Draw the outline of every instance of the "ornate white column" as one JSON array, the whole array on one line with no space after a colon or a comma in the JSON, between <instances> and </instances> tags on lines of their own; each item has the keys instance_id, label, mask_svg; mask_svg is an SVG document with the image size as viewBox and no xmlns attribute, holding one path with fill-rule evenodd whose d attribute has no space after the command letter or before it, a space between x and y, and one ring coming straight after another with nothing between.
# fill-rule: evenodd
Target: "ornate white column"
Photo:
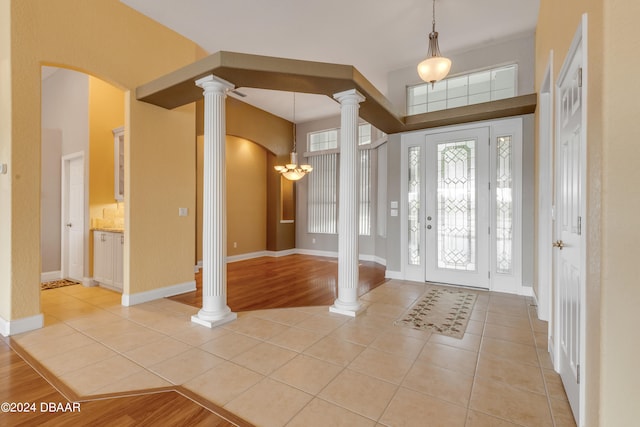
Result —
<instances>
[{"instance_id":1,"label":"ornate white column","mask_svg":"<svg viewBox=\"0 0 640 427\"><path fill-rule=\"evenodd\" d=\"M203 241L202 308L197 315L192 316L192 321L211 328L234 320L237 316L227 305L226 254L226 191L225 146L226 135L225 122L225 100L227 91L235 86L210 74L196 81L196 85L204 89L204 152L203 217Z\"/></svg>"},{"instance_id":2,"label":"ornate white column","mask_svg":"<svg viewBox=\"0 0 640 427\"><path fill-rule=\"evenodd\" d=\"M358 189L358 119L359 104L365 99L356 89L346 91L334 94L334 98L341 103L340 160L338 235L339 240L338 255L338 298L330 308L331 312L347 315L354 317L364 309L357 296L359 276L358 264L359 258L358 240L359 236L358 217L359 200Z\"/></svg>"}]
</instances>

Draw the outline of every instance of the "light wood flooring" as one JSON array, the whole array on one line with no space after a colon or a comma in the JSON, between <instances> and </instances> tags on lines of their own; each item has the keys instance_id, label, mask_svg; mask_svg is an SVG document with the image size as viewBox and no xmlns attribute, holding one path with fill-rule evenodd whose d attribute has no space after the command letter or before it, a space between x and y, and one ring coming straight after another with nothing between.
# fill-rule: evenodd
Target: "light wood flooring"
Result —
<instances>
[{"instance_id":1,"label":"light wood flooring","mask_svg":"<svg viewBox=\"0 0 640 427\"><path fill-rule=\"evenodd\" d=\"M324 305L332 305L337 297L338 260L333 258L295 254L283 257L263 257L227 264L227 297L228 305L234 312L274 308L300 307ZM385 282L385 267L373 262L361 261L359 265L359 277L358 296L362 296ZM197 307L202 307L202 269L196 276L196 291L175 296L170 299Z\"/></svg>"}]
</instances>

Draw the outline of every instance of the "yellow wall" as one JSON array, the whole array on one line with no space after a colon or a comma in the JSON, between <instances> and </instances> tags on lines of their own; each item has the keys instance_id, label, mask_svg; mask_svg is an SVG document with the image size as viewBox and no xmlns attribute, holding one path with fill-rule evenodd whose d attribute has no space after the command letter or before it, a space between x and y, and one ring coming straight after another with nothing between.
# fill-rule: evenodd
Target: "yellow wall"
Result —
<instances>
[{"instance_id":1,"label":"yellow wall","mask_svg":"<svg viewBox=\"0 0 640 427\"><path fill-rule=\"evenodd\" d=\"M266 152L263 148L249 140L228 136L226 140L227 178L227 216L227 255L234 255L266 250L266 218L267 202L266 179ZM237 247L232 246L235 241Z\"/></svg>"},{"instance_id":2,"label":"yellow wall","mask_svg":"<svg viewBox=\"0 0 640 427\"><path fill-rule=\"evenodd\" d=\"M637 365L640 342L631 336L639 322L640 288L637 284L637 272L634 248L640 240L640 229L637 225L637 213L640 209L638 156L640 149L637 142L640 137L640 124L637 119L640 84L633 73L640 65L640 57L636 54L640 47L640 33L636 21L640 13L640 3L632 0L606 0L568 1L542 0L536 36L536 87L539 92L550 49L554 49L554 64L553 77L555 82L582 14L588 12L587 145L587 220L586 337L586 367L582 367L586 381L585 426L622 426L638 424L637 391L640 381Z\"/></svg>"},{"instance_id":3,"label":"yellow wall","mask_svg":"<svg viewBox=\"0 0 640 427\"><path fill-rule=\"evenodd\" d=\"M640 372L637 367L640 353L640 342L636 328L640 323L640 287L638 282L637 247L640 240L640 227L637 222L640 209L640 170L637 163L640 156L640 126L639 115L640 85L636 73L640 66L640 31L637 20L640 15L640 3L636 0L604 0L605 31L603 102L604 134L602 148L602 178L602 319L601 426L624 426L637 425L639 421L638 392L640 385ZM592 62L600 61L596 56Z\"/></svg>"},{"instance_id":4,"label":"yellow wall","mask_svg":"<svg viewBox=\"0 0 640 427\"><path fill-rule=\"evenodd\" d=\"M124 92L118 88L94 77L89 78L89 141L90 149L89 170L90 176L89 183L89 198L90 218L101 218L103 207L113 207L115 203L114 186L114 138L112 130L124 125Z\"/></svg>"},{"instance_id":5,"label":"yellow wall","mask_svg":"<svg viewBox=\"0 0 640 427\"><path fill-rule=\"evenodd\" d=\"M267 207L266 158L267 153L262 147L248 140L232 136L226 136L226 183L227 205L227 252L228 256L264 251L266 247L266 213ZM198 202L197 221L197 259L202 261L202 190L204 137L198 137L197 141L198 165L198 190L197 198Z\"/></svg>"},{"instance_id":6,"label":"yellow wall","mask_svg":"<svg viewBox=\"0 0 640 427\"><path fill-rule=\"evenodd\" d=\"M293 127L292 123L229 96L226 101L227 161L227 199L228 203L227 228L227 239L228 255L236 255L266 250L275 251L290 249L295 247L295 223L280 223L280 176L274 171L273 166L288 161L291 148ZM231 213L239 211L242 201L246 197L233 189L230 185L248 185L246 179L240 176L234 176L233 165L230 161L248 161L244 158L235 156L230 150L230 141L252 141L258 145L247 150L247 154L257 157L251 162L265 171L258 185L266 190L265 209L260 211L262 216L261 223L265 224L266 229L259 233L257 229L249 231L237 220L241 218ZM198 210L196 252L197 260L202 260L202 221L201 217L202 203L202 138L198 136L198 175L197 179L198 197ZM203 101L198 101L197 106L197 135L203 135ZM259 219L258 215L252 215L251 223L258 224ZM233 241L238 241L238 248L233 248ZM250 179L258 182L256 176Z\"/></svg>"},{"instance_id":7,"label":"yellow wall","mask_svg":"<svg viewBox=\"0 0 640 427\"><path fill-rule=\"evenodd\" d=\"M93 225L96 218L103 218L103 212L105 208L117 208L114 192L114 138L112 130L124 125L125 116L124 111L125 92L95 77L89 77L89 148L90 152L89 159L89 211L90 221ZM93 277L93 233L89 237L89 277Z\"/></svg>"},{"instance_id":8,"label":"yellow wall","mask_svg":"<svg viewBox=\"0 0 640 427\"><path fill-rule=\"evenodd\" d=\"M193 280L195 216L178 217L178 207L195 208L195 108L191 105L172 112L136 101L134 91L137 86L192 62L197 54L195 44L139 14L116 0L97 0L89 2L82 0L26 0L12 1L2 0L3 18L10 5L11 41L11 104L9 112L2 111L2 122L11 126L11 140L1 142L3 153L10 153L10 175L1 177L3 186L9 190L11 202L1 206L0 235L12 237L0 239L0 252L3 264L0 288L4 309L1 315L8 320L39 314L39 257L39 228L40 134L40 65L55 65L76 69L96 76L125 90L125 126L129 131L126 137L126 194L125 293L135 293ZM7 295L11 309L6 308ZM5 34L1 43L6 44Z\"/></svg>"},{"instance_id":9,"label":"yellow wall","mask_svg":"<svg viewBox=\"0 0 640 427\"><path fill-rule=\"evenodd\" d=\"M10 67L11 45L10 5L9 0L0 0L0 138L0 164L7 163L11 157L12 124L11 103L11 71ZM11 210L5 207L10 206L12 196L10 175L0 175L0 317L6 320L11 319L11 289L10 285L12 276L11 271L11 246L9 238L11 234Z\"/></svg>"}]
</instances>

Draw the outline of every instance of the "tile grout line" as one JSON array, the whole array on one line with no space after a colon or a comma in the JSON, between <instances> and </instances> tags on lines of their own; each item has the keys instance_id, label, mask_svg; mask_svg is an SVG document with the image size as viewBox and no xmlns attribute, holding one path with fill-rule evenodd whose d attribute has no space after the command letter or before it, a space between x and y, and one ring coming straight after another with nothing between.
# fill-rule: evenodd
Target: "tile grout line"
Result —
<instances>
[{"instance_id":1,"label":"tile grout line","mask_svg":"<svg viewBox=\"0 0 640 427\"><path fill-rule=\"evenodd\" d=\"M546 398L552 425L555 426L557 425L551 402L551 399L549 389L542 364L538 350L536 339L534 333L534 342L536 349L536 357L538 361L540 372L545 390ZM531 317L531 310L528 309L528 317L533 333L533 323ZM537 305L529 304L529 307L536 307L536 313L537 311Z\"/></svg>"},{"instance_id":2,"label":"tile grout line","mask_svg":"<svg viewBox=\"0 0 640 427\"><path fill-rule=\"evenodd\" d=\"M474 370L472 385L470 390L468 403L467 405L465 417L465 427L469 419L469 414L471 410L471 404L473 393L476 383L478 369L480 361L480 355L485 337L484 334L487 322L487 319L489 311L490 295L488 295L487 302L487 308L485 311L482 328L480 343L477 354L476 362Z\"/></svg>"},{"instance_id":3,"label":"tile grout line","mask_svg":"<svg viewBox=\"0 0 640 427\"><path fill-rule=\"evenodd\" d=\"M320 314L301 311L308 314L307 318L292 324L282 323L268 318L264 318L254 314L257 319L274 323L288 328L281 332L267 338L258 338L245 332L240 332L228 329L229 333L234 333L256 339L259 343L246 349L234 356L236 357L249 351L261 343L265 343L297 353L293 357L266 375L232 361L232 359L221 358L228 362L257 373L262 377L258 382L238 396L236 398L241 396L256 385L268 378L298 390L311 396L311 400L304 405L286 422L289 423L316 398L325 402L333 404L342 409L361 416L362 415L349 409L319 397L320 393L327 388L336 377L340 375L352 366L353 362L363 352L370 348L377 338L384 334L391 333L391 330L384 330L380 332L374 340L365 345L331 335L342 327L353 322L352 318L327 332L320 332L316 330L303 328L296 326L300 323L310 318L314 317L323 318ZM342 367L331 380L314 395L277 379L271 377L272 374L300 355L303 355L336 366ZM356 357L352 359L345 365L339 365L309 354L303 353L321 340L328 337L340 341L364 347ZM72 295L65 294L61 292L66 297L73 298L83 303L94 307L101 312L109 313L131 324L162 335L163 336L151 342L156 342L165 338L175 339L183 343L189 347L185 352L194 349L198 349L207 351L199 347L223 336L212 338L201 344L196 344L180 340L167 332L156 329L152 326L142 323L138 320L130 319L126 313L120 314L110 310L102 305L97 305ZM308 345L300 351L268 341L294 328L311 332L321 336L319 339ZM386 380L369 374L357 371L353 371L376 379L394 385L395 389L389 401L383 409L380 416L375 421L379 422L400 390L409 373L414 367L426 345L432 339L433 333L425 340L420 339L422 343L408 370L403 375L398 385ZM536 358L543 382L552 424L556 425L555 417L551 405L551 398L548 385L544 375L544 369L541 362L532 321L533 312L527 308L527 317L529 324L529 330L533 335L534 349L536 352ZM487 303L482 326L482 330L473 377L474 377L471 387L465 414L465 425L468 419L471 409L471 398L476 385L477 375L480 359L480 353L485 340L485 333L487 326L487 321L489 314L489 303ZM100 341L67 322L70 319L64 320L57 319L55 316L51 316L74 331L70 333L78 332L82 335L89 338L95 343L102 345L135 364L144 370L160 378L165 378L150 369L140 364L126 355L122 352ZM171 310L160 305L159 308L170 318L180 318L181 312ZM448 401L440 399L436 397L436 399L453 405L460 406ZM383 350L375 349L387 354L395 354L395 353ZM377 317L382 317L388 320L387 316L383 316L378 314ZM208 353L218 357L215 353ZM453 346L448 346L454 348L463 349ZM431 395L419 392L430 397ZM403 305L401 304L389 304L392 305ZM486 414L494 417L496 415ZM495 417L498 419L504 419L500 417ZM527 299L523 300L528 304ZM370 417L364 417L371 420ZM358 326L354 322L354 326ZM129 378L132 374L125 378ZM178 355L185 353L181 352Z\"/></svg>"}]
</instances>

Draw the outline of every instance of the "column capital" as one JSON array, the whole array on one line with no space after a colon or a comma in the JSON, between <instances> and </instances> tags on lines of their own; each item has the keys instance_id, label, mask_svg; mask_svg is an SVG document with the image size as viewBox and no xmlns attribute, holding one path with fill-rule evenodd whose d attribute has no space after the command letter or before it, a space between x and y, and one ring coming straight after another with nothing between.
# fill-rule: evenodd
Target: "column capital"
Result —
<instances>
[{"instance_id":1,"label":"column capital","mask_svg":"<svg viewBox=\"0 0 640 427\"><path fill-rule=\"evenodd\" d=\"M233 89L236 87L233 84L212 74L210 74L195 81L195 85L199 86L207 91L216 91L225 92Z\"/></svg>"},{"instance_id":2,"label":"column capital","mask_svg":"<svg viewBox=\"0 0 640 427\"><path fill-rule=\"evenodd\" d=\"M333 95L334 99L335 99L342 104L350 103L354 104L358 104L362 102L366 99L362 94L355 89L350 89L345 91L340 92Z\"/></svg>"}]
</instances>

